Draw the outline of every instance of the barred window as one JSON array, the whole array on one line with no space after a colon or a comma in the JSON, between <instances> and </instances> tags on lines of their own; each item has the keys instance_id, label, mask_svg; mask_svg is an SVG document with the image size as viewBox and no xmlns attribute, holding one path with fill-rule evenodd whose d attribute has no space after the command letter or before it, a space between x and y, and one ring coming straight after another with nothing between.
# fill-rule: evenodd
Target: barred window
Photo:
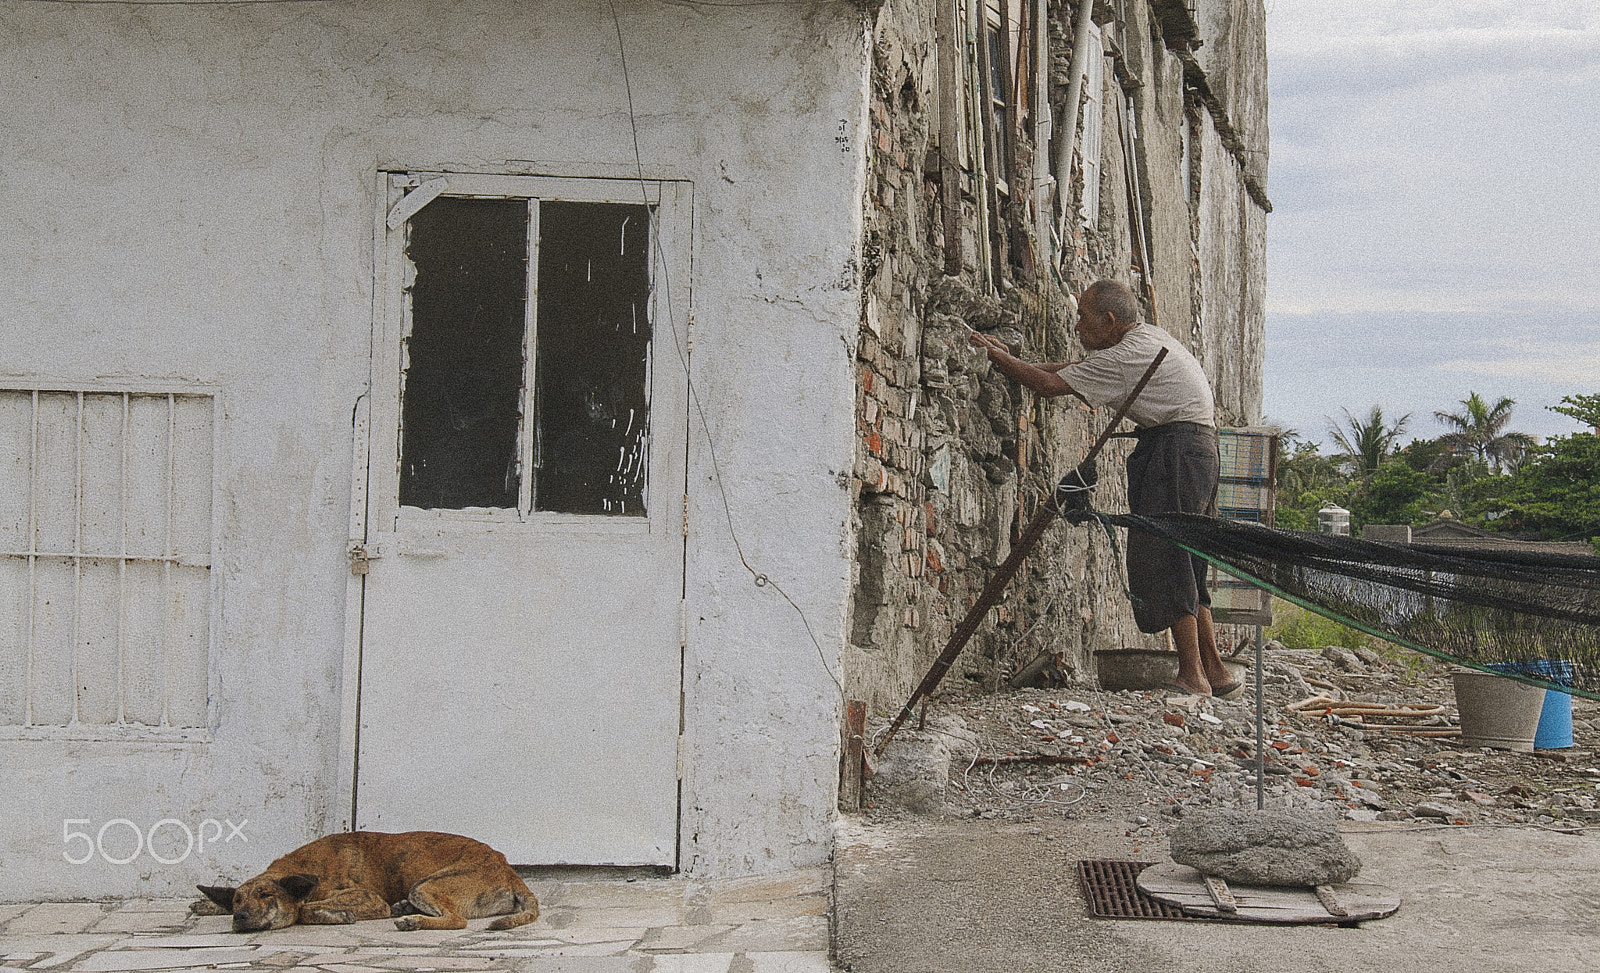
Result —
<instances>
[{"instance_id":1,"label":"barred window","mask_svg":"<svg viewBox=\"0 0 1600 973\"><path fill-rule=\"evenodd\" d=\"M212 601L214 397L210 393L0 388L0 735L98 738L156 736L207 727Z\"/></svg>"}]
</instances>

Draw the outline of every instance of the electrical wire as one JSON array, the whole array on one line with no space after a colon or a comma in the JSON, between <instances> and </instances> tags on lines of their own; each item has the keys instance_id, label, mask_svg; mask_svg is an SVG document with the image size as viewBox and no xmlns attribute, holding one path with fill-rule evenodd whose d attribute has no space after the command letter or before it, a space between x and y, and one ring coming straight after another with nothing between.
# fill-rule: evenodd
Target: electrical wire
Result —
<instances>
[{"instance_id":1,"label":"electrical wire","mask_svg":"<svg viewBox=\"0 0 1600 973\"><path fill-rule=\"evenodd\" d=\"M986 811L1011 811L1043 806L1072 806L1082 801L1088 795L1088 789L1068 773L1044 782L1023 781L1018 782L1024 789L1024 794L1018 802L999 806L988 806L980 809ZM984 785L992 795L999 795L1001 800L1013 800L1013 796L1006 793L993 780L1000 764L996 763L989 767ZM966 793L975 793L970 774L982 754L981 747L975 747L973 757L963 772L961 788ZM1058 800L1041 796L1059 790L1065 792L1074 786L1078 787L1079 793L1069 800Z\"/></svg>"},{"instance_id":2,"label":"electrical wire","mask_svg":"<svg viewBox=\"0 0 1600 973\"><path fill-rule=\"evenodd\" d=\"M688 395L698 415L707 446L709 460L736 555L757 588L770 587L794 609L817 653L818 660L843 699L845 691L841 681L833 670L804 610L778 583L752 565L745 555L716 452L716 446L704 405L694 381L685 344L678 330L670 276L659 239L659 221L651 220L652 248L660 270L667 310L667 321L673 337L673 344L685 376ZM614 0L607 0L616 33L622 77L626 96L637 178L646 205L650 205L649 184L644 173L638 133L638 123L626 53L624 36ZM782 4L795 0L772 0Z\"/></svg>"}]
</instances>

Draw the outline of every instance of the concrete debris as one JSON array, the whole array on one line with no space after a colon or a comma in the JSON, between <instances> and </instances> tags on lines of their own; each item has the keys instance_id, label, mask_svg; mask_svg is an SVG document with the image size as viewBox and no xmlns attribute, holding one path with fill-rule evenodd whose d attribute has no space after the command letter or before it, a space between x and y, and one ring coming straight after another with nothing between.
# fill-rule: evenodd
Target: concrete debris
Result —
<instances>
[{"instance_id":1,"label":"concrete debris","mask_svg":"<svg viewBox=\"0 0 1600 973\"><path fill-rule=\"evenodd\" d=\"M1105 818L1122 823L1140 816L1148 822L1126 829L1135 838L1164 839L1173 825L1207 809L1257 809L1253 671L1243 692L1228 700L1177 697L1150 691L1105 692L1087 685L993 693L951 691L935 698L925 732L905 728L875 765L865 793L870 813L954 816L1016 822ZM1360 730L1360 718L1289 709L1314 694L1383 707L1441 705L1444 711L1427 721L1448 729L1456 717L1448 667L1411 654L1380 655L1376 664L1352 652L1360 671L1346 671L1343 654L1269 647L1263 665L1265 702L1263 805L1269 809L1354 821L1410 821L1445 826L1482 823L1542 825L1562 829L1600 827L1599 703L1573 698L1574 746L1560 762L1527 754L1463 747L1453 737L1428 738L1376 729ZM868 725L869 743L887 722L880 719ZM1373 716L1371 723L1408 722Z\"/></svg>"},{"instance_id":2,"label":"concrete debris","mask_svg":"<svg viewBox=\"0 0 1600 973\"><path fill-rule=\"evenodd\" d=\"M944 805L953 755L977 756L977 738L967 730L958 718L943 716L932 719L924 730L916 730L909 725L898 734L890 747L874 760L869 789L876 798L913 813L923 814L938 812Z\"/></svg>"},{"instance_id":3,"label":"concrete debris","mask_svg":"<svg viewBox=\"0 0 1600 973\"><path fill-rule=\"evenodd\" d=\"M1362 660L1351 650L1337 646L1327 646L1322 651L1322 657L1332 662L1340 670L1346 672L1362 672L1366 667Z\"/></svg>"},{"instance_id":4,"label":"concrete debris","mask_svg":"<svg viewBox=\"0 0 1600 973\"><path fill-rule=\"evenodd\" d=\"M1169 841L1172 860L1237 884L1253 886L1313 886L1347 882L1360 872L1361 862L1339 837L1336 817L1313 817L1300 813L1214 809L1187 818L1170 832Z\"/></svg>"}]
</instances>

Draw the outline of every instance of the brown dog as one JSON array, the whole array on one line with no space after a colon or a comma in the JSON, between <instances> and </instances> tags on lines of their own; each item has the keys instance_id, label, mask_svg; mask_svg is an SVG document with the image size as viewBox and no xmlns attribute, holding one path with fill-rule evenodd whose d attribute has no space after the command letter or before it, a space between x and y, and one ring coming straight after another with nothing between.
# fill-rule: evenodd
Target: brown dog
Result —
<instances>
[{"instance_id":1,"label":"brown dog","mask_svg":"<svg viewBox=\"0 0 1600 973\"><path fill-rule=\"evenodd\" d=\"M274 861L263 873L235 888L198 886L208 899L233 916L233 931L246 932L287 927L296 923L344 924L362 920L395 917L400 930L466 928L467 919L501 915L488 928L507 929L533 922L539 916L538 901L501 853L482 843L459 835L431 832L386 833L348 832L322 837Z\"/></svg>"}]
</instances>

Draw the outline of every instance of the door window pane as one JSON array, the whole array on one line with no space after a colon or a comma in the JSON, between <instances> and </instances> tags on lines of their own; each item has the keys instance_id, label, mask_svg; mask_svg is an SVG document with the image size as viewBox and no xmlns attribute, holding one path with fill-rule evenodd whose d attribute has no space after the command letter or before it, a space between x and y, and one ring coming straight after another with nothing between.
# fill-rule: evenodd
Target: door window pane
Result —
<instances>
[{"instance_id":1,"label":"door window pane","mask_svg":"<svg viewBox=\"0 0 1600 973\"><path fill-rule=\"evenodd\" d=\"M439 198L412 217L407 254L416 272L411 290L411 326L407 337L402 412L400 504L428 509L517 508L519 493L518 438L524 366L528 206L525 200Z\"/></svg>"},{"instance_id":2,"label":"door window pane","mask_svg":"<svg viewBox=\"0 0 1600 973\"><path fill-rule=\"evenodd\" d=\"M539 214L536 380L538 469L534 494L534 510L619 516L644 516L649 422L649 210L646 206L604 203L541 202Z\"/></svg>"}]
</instances>

